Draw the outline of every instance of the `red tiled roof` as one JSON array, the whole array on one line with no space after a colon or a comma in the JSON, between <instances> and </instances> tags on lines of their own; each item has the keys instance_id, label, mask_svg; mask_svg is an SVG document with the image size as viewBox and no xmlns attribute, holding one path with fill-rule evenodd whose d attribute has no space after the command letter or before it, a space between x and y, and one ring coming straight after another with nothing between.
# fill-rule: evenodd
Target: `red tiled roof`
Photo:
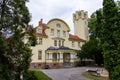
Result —
<instances>
[{"instance_id":1,"label":"red tiled roof","mask_svg":"<svg viewBox=\"0 0 120 80\"><path fill-rule=\"evenodd\" d=\"M76 35L69 34L69 39L72 40L83 41L83 42L86 41L80 38Z\"/></svg>"},{"instance_id":2,"label":"red tiled roof","mask_svg":"<svg viewBox=\"0 0 120 80\"><path fill-rule=\"evenodd\" d=\"M46 24L42 22L42 19L41 19L38 24L38 26L34 28L34 34L40 36L47 36L45 32ZM42 33L41 34L37 33L36 29L39 27L42 27Z\"/></svg>"},{"instance_id":3,"label":"red tiled roof","mask_svg":"<svg viewBox=\"0 0 120 80\"><path fill-rule=\"evenodd\" d=\"M40 36L47 36L44 29L42 29L42 33L41 34L37 33L36 29L38 28L35 28L34 30L34 34Z\"/></svg>"}]
</instances>

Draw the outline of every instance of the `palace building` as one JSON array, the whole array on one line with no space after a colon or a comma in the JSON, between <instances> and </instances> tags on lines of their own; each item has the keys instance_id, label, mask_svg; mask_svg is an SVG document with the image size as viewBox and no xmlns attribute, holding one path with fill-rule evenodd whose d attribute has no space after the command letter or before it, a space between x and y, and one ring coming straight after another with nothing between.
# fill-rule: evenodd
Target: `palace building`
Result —
<instances>
[{"instance_id":1,"label":"palace building","mask_svg":"<svg viewBox=\"0 0 120 80\"><path fill-rule=\"evenodd\" d=\"M73 15L74 30L74 34L70 34L70 28L66 22L64 20L56 18L50 20L46 23L43 23L43 20L41 19L38 24L39 25L34 28L34 34L36 35L37 39L37 45L33 46L30 46L32 50L32 60L30 66L32 68L45 68L45 66L49 67L50 68L56 68L70 66L75 66L75 62L77 61L77 55L76 51L81 49L81 47L85 42L89 40L88 29L88 13L86 11L80 10L82 11L76 11ZM27 43L27 40L26 41Z\"/></svg>"}]
</instances>

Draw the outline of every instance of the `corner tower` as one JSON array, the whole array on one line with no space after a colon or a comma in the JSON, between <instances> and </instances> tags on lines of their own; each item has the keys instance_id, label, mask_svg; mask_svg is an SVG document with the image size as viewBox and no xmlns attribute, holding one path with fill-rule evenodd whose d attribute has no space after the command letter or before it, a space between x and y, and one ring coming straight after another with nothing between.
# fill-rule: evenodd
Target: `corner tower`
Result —
<instances>
[{"instance_id":1,"label":"corner tower","mask_svg":"<svg viewBox=\"0 0 120 80\"><path fill-rule=\"evenodd\" d=\"M76 11L73 15L74 31L74 34L87 41L89 40L88 26L88 15L87 11L82 10L80 11Z\"/></svg>"}]
</instances>

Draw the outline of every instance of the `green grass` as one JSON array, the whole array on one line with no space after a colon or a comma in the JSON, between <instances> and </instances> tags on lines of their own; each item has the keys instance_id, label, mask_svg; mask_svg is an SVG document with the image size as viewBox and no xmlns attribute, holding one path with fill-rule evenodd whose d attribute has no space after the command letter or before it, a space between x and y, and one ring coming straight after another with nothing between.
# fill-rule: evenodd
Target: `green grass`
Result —
<instances>
[{"instance_id":1,"label":"green grass","mask_svg":"<svg viewBox=\"0 0 120 80\"><path fill-rule=\"evenodd\" d=\"M31 70L32 69L28 70L28 71L25 75L25 80L53 80L41 71L39 70L33 69Z\"/></svg>"},{"instance_id":2,"label":"green grass","mask_svg":"<svg viewBox=\"0 0 120 80\"><path fill-rule=\"evenodd\" d=\"M34 74L37 78L39 80L53 80L41 71L34 70Z\"/></svg>"},{"instance_id":3,"label":"green grass","mask_svg":"<svg viewBox=\"0 0 120 80\"><path fill-rule=\"evenodd\" d=\"M94 75L89 72L86 72L82 73L83 76L88 78L92 80L110 80L104 77L101 77Z\"/></svg>"}]
</instances>

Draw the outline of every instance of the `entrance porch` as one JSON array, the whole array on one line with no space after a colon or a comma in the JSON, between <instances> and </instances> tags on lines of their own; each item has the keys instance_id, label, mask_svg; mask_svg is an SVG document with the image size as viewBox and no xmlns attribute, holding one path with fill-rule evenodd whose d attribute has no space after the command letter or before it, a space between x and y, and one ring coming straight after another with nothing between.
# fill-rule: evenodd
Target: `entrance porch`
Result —
<instances>
[{"instance_id":1,"label":"entrance porch","mask_svg":"<svg viewBox=\"0 0 120 80\"><path fill-rule=\"evenodd\" d=\"M76 59L76 54L75 50L65 47L62 47L62 50L61 48L55 49L54 50L52 46L52 51L51 48L48 48L46 51L46 56L45 61L46 65L48 65L52 68L66 67L70 67L74 66L74 62L75 62L77 58Z\"/></svg>"}]
</instances>

